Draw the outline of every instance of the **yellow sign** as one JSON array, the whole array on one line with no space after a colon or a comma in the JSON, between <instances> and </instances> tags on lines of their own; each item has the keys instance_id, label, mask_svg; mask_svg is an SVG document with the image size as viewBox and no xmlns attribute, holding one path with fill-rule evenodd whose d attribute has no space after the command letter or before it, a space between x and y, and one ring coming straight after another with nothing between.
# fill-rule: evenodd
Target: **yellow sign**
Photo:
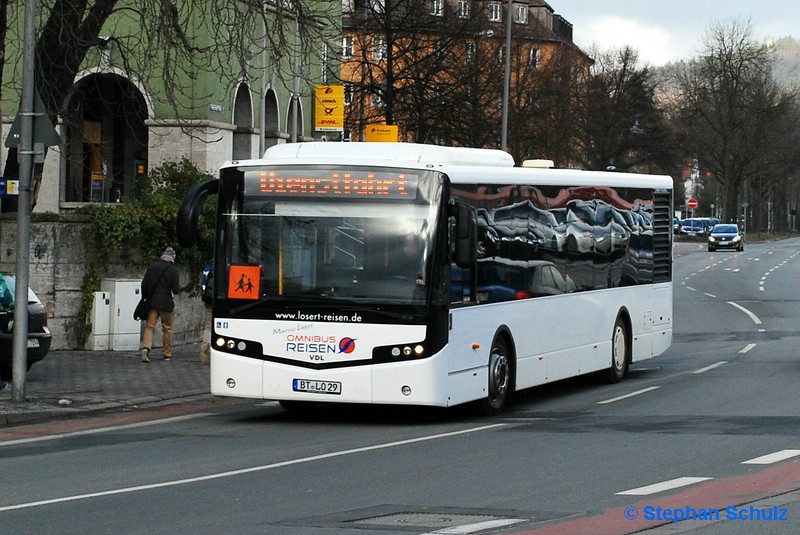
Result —
<instances>
[{"instance_id":1,"label":"yellow sign","mask_svg":"<svg viewBox=\"0 0 800 535\"><path fill-rule=\"evenodd\" d=\"M321 85L316 87L315 96L315 129L318 131L343 131L344 127L344 86L340 85Z\"/></svg>"},{"instance_id":2,"label":"yellow sign","mask_svg":"<svg viewBox=\"0 0 800 535\"><path fill-rule=\"evenodd\" d=\"M395 125L369 125L366 127L365 140L368 142L398 142L398 127Z\"/></svg>"}]
</instances>

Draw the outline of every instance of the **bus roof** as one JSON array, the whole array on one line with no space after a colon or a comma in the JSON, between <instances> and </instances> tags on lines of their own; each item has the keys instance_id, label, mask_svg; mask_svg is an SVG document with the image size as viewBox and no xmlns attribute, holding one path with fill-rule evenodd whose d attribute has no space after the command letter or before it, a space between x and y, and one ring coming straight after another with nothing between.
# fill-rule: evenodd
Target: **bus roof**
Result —
<instances>
[{"instance_id":1,"label":"bus roof","mask_svg":"<svg viewBox=\"0 0 800 535\"><path fill-rule=\"evenodd\" d=\"M513 157L505 151L494 149L480 149L464 147L449 147L434 145L406 143L358 142L308 142L304 143L282 144L269 147L263 157L268 160L282 159L317 158L331 159L338 158L399 161L421 163L459 165L478 165L511 167L515 165Z\"/></svg>"},{"instance_id":2,"label":"bus roof","mask_svg":"<svg viewBox=\"0 0 800 535\"><path fill-rule=\"evenodd\" d=\"M358 142L305 142L280 144L267 149L262 160L252 160L227 163L231 165L247 165L316 163L351 165L357 164L374 165L384 162L388 166L404 166L420 169L434 168L447 174L451 182L457 184L481 183L486 184L528 183L546 185L635 187L663 189L673 189L673 179L668 176L613 172L533 167L514 167L514 158L504 151L493 149L482 149L406 143Z\"/></svg>"}]
</instances>

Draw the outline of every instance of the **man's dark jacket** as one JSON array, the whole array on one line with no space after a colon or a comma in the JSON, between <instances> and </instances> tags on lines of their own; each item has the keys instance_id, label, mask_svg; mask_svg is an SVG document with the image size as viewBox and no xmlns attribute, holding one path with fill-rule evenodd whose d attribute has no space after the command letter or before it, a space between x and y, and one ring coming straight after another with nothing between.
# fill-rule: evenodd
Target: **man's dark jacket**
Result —
<instances>
[{"instance_id":1,"label":"man's dark jacket","mask_svg":"<svg viewBox=\"0 0 800 535\"><path fill-rule=\"evenodd\" d=\"M179 271L173 263L163 260L159 258L150 265L147 270L141 284L142 295L150 300L151 308L163 311L172 312L174 309L174 304L173 295L180 293Z\"/></svg>"}]
</instances>

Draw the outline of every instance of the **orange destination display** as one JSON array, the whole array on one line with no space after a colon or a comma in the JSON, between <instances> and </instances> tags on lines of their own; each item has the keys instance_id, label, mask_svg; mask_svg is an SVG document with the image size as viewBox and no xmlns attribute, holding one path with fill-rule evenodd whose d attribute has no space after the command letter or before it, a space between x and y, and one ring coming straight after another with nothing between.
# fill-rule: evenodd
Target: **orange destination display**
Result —
<instances>
[{"instance_id":1,"label":"orange destination display","mask_svg":"<svg viewBox=\"0 0 800 535\"><path fill-rule=\"evenodd\" d=\"M339 197L401 199L416 199L418 176L414 174L371 171L330 171L329 173L301 174L295 171L270 170L259 172L257 176L249 172L246 177L246 195L265 195L285 197Z\"/></svg>"}]
</instances>

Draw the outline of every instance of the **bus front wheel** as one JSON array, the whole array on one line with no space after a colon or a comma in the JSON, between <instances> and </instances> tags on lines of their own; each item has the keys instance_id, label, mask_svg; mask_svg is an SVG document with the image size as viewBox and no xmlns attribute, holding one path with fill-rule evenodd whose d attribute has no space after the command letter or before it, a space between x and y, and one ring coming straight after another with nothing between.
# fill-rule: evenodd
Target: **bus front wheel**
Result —
<instances>
[{"instance_id":1,"label":"bus front wheel","mask_svg":"<svg viewBox=\"0 0 800 535\"><path fill-rule=\"evenodd\" d=\"M613 329L611 341L611 365L607 371L607 382L614 384L620 382L627 373L630 360L630 350L628 342L629 341L627 325L621 315L616 321Z\"/></svg>"},{"instance_id":2,"label":"bus front wheel","mask_svg":"<svg viewBox=\"0 0 800 535\"><path fill-rule=\"evenodd\" d=\"M482 412L488 416L493 416L499 414L505 407L510 398L512 385L512 363L507 344L502 337L498 337L493 345L489 360L488 375L488 392L487 397L482 400L481 405Z\"/></svg>"}]
</instances>

